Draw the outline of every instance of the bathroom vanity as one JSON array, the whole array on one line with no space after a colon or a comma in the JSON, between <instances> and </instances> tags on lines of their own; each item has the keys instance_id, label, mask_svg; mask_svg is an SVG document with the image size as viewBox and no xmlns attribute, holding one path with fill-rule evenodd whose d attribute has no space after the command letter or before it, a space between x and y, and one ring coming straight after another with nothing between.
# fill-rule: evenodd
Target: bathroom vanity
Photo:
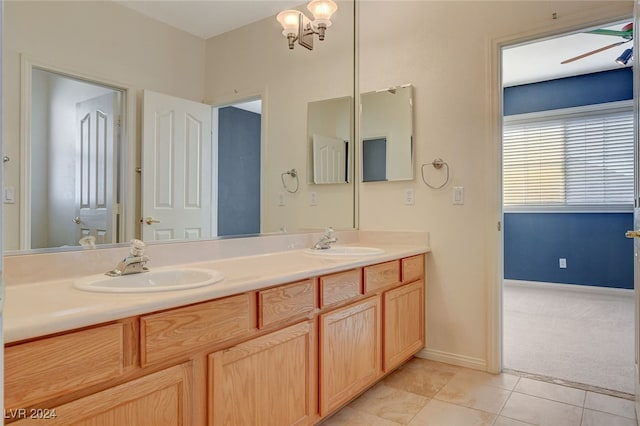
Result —
<instances>
[{"instance_id":1,"label":"bathroom vanity","mask_svg":"<svg viewBox=\"0 0 640 426\"><path fill-rule=\"evenodd\" d=\"M5 345L5 423L40 424L47 417L54 424L115 425L312 425L331 414L414 355L425 345L425 247L415 246L386 247L385 255L335 259L310 255L301 250L231 259L201 265L223 270L226 277L218 289L185 290L201 300L166 307L167 294L146 296L157 308L143 307L142 311L112 320L84 325L46 335L23 338L36 323L9 331L15 340ZM272 262L289 263L296 274L280 273L282 282L265 270L264 275L272 284L232 277L240 264L254 275L261 275L260 267ZM119 298L122 304L138 305L143 296L86 294L85 300L105 298L105 306ZM85 303L78 311L93 308ZM113 316L128 311L125 306ZM6 300L12 303L10 290ZM11 314L6 319L11 327Z\"/></svg>"}]
</instances>

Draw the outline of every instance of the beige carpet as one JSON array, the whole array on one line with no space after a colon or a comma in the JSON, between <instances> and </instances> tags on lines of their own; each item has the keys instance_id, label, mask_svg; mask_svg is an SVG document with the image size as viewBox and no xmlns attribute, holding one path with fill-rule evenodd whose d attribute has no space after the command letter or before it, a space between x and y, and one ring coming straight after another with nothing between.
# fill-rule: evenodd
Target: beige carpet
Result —
<instances>
[{"instance_id":1,"label":"beige carpet","mask_svg":"<svg viewBox=\"0 0 640 426\"><path fill-rule=\"evenodd\" d=\"M503 291L503 357L504 368L571 381L627 393L634 393L634 300L632 292L593 293L581 290L578 286L557 287L505 280Z\"/></svg>"}]
</instances>

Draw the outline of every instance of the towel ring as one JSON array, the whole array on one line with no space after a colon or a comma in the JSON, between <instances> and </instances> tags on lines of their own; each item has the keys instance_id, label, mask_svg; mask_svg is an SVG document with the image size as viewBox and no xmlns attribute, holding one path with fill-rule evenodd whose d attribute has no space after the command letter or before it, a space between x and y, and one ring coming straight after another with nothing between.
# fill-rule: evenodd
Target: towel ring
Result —
<instances>
[{"instance_id":1,"label":"towel ring","mask_svg":"<svg viewBox=\"0 0 640 426\"><path fill-rule=\"evenodd\" d=\"M434 189L440 189L444 187L449 181L450 177L450 169L448 164L440 158L436 158L429 164L426 163L421 165L421 176L423 181L429 188ZM441 169L443 166L446 167L446 177L444 182L440 186L435 186L430 184L425 177L424 172L424 168L429 165L433 166L437 170Z\"/></svg>"},{"instance_id":2,"label":"towel ring","mask_svg":"<svg viewBox=\"0 0 640 426\"><path fill-rule=\"evenodd\" d=\"M283 186L283 187L287 192L291 193L295 193L298 191L299 187L299 179L298 174L295 168L281 174L281 179ZM288 175L295 179L296 181L295 189L293 191L289 189L286 183L285 184L284 175Z\"/></svg>"}]
</instances>

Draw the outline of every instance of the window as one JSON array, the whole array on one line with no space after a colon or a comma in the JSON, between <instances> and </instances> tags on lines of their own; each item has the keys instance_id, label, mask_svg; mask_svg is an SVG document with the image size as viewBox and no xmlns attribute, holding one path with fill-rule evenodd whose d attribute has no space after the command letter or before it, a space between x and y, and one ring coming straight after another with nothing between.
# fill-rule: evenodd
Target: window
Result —
<instances>
[{"instance_id":1,"label":"window","mask_svg":"<svg viewBox=\"0 0 640 426\"><path fill-rule=\"evenodd\" d=\"M634 150L633 129L633 110L630 102L594 106L505 117L503 140L503 199L505 210L609 210L630 209L633 204L633 154Z\"/></svg>"}]
</instances>

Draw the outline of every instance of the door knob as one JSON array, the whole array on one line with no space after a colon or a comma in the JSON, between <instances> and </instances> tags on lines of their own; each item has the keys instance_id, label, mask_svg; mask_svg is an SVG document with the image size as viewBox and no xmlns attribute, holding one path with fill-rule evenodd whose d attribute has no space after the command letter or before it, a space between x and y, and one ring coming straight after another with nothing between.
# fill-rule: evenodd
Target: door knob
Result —
<instances>
[{"instance_id":1,"label":"door knob","mask_svg":"<svg viewBox=\"0 0 640 426\"><path fill-rule=\"evenodd\" d=\"M143 222L147 224L147 225L151 225L154 223L160 223L160 221L155 219L152 217L147 217L143 219L141 219L141 222Z\"/></svg>"},{"instance_id":2,"label":"door knob","mask_svg":"<svg viewBox=\"0 0 640 426\"><path fill-rule=\"evenodd\" d=\"M626 237L629 238L640 238L640 231L627 231L625 234Z\"/></svg>"},{"instance_id":3,"label":"door knob","mask_svg":"<svg viewBox=\"0 0 640 426\"><path fill-rule=\"evenodd\" d=\"M75 224L80 224L81 222L80 218L77 215L76 217L72 219Z\"/></svg>"}]
</instances>

